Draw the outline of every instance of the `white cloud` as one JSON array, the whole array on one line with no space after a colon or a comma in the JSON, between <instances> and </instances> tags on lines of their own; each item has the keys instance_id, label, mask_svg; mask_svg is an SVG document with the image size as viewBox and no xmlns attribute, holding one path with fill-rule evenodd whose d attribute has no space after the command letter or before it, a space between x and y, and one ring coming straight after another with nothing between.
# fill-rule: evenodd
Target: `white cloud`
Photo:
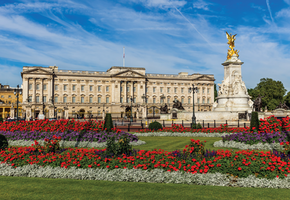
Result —
<instances>
[{"instance_id":1,"label":"white cloud","mask_svg":"<svg viewBox=\"0 0 290 200\"><path fill-rule=\"evenodd\" d=\"M183 0L129 0L136 3L143 3L145 6L150 7L169 8L172 7L183 7L187 2Z\"/></svg>"},{"instance_id":2,"label":"white cloud","mask_svg":"<svg viewBox=\"0 0 290 200\"><path fill-rule=\"evenodd\" d=\"M208 11L209 9L209 5L211 5L211 4L206 2L203 0L198 0L193 3L193 8L201 9L204 10Z\"/></svg>"}]
</instances>

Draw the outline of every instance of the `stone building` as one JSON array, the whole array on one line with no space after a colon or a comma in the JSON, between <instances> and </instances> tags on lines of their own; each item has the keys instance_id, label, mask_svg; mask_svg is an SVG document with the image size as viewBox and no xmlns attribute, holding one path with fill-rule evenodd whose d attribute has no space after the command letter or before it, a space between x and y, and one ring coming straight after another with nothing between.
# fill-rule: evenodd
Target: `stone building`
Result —
<instances>
[{"instance_id":1,"label":"stone building","mask_svg":"<svg viewBox=\"0 0 290 200\"><path fill-rule=\"evenodd\" d=\"M3 118L7 118L8 116L12 117L16 116L17 108L16 110L17 100L16 96L14 93L15 88L8 85L4 85L0 84L0 116ZM19 116L22 116L22 96L23 95L19 94L18 104L18 108ZM22 91L21 87L20 89L19 87L19 91ZM14 113L11 112L15 111L14 112Z\"/></svg>"},{"instance_id":2,"label":"stone building","mask_svg":"<svg viewBox=\"0 0 290 200\"><path fill-rule=\"evenodd\" d=\"M185 110L191 111L193 103L192 98L192 93L188 92L193 83L199 89L195 95L195 111L211 111L214 100L214 75L197 74L190 75L186 72L181 72L178 74L154 74L145 72L145 68L129 67L119 67L113 66L105 72L95 71L61 70L56 66L43 67L33 66L24 66L21 74L23 82L23 109L25 110L27 119L31 116L35 118L40 114L44 114L46 118L69 118L84 117L103 118L105 113L112 113L113 118L131 117L131 104L133 117L142 118L159 118L160 106L166 103L169 108L172 108L174 98L181 101Z\"/></svg>"}]
</instances>

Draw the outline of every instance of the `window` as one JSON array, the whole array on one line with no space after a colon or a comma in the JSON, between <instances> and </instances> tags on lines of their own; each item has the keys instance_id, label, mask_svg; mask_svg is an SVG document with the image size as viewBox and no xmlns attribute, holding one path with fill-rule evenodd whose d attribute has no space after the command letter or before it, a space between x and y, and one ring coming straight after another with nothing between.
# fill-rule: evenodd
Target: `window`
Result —
<instances>
[{"instance_id":1,"label":"window","mask_svg":"<svg viewBox=\"0 0 290 200\"><path fill-rule=\"evenodd\" d=\"M93 86L90 86L90 91L93 91Z\"/></svg>"},{"instance_id":2,"label":"window","mask_svg":"<svg viewBox=\"0 0 290 200\"><path fill-rule=\"evenodd\" d=\"M101 92L101 86L98 86L98 91Z\"/></svg>"},{"instance_id":3,"label":"window","mask_svg":"<svg viewBox=\"0 0 290 200\"><path fill-rule=\"evenodd\" d=\"M207 99L207 103L209 103L209 99Z\"/></svg>"},{"instance_id":4,"label":"window","mask_svg":"<svg viewBox=\"0 0 290 200\"><path fill-rule=\"evenodd\" d=\"M203 99L202 103L205 103L205 99Z\"/></svg>"},{"instance_id":5,"label":"window","mask_svg":"<svg viewBox=\"0 0 290 200\"><path fill-rule=\"evenodd\" d=\"M177 88L174 88L174 93L177 93Z\"/></svg>"},{"instance_id":6,"label":"window","mask_svg":"<svg viewBox=\"0 0 290 200\"><path fill-rule=\"evenodd\" d=\"M33 89L32 88L32 84L29 84L29 90Z\"/></svg>"},{"instance_id":7,"label":"window","mask_svg":"<svg viewBox=\"0 0 290 200\"><path fill-rule=\"evenodd\" d=\"M36 96L36 103L39 103L39 96Z\"/></svg>"},{"instance_id":8,"label":"window","mask_svg":"<svg viewBox=\"0 0 290 200\"><path fill-rule=\"evenodd\" d=\"M92 103L93 101L93 97L89 97L89 103Z\"/></svg>"},{"instance_id":9,"label":"window","mask_svg":"<svg viewBox=\"0 0 290 200\"><path fill-rule=\"evenodd\" d=\"M146 98L145 102L148 103L148 98Z\"/></svg>"},{"instance_id":10,"label":"window","mask_svg":"<svg viewBox=\"0 0 290 200\"><path fill-rule=\"evenodd\" d=\"M81 97L81 103L84 103L84 97Z\"/></svg>"},{"instance_id":11,"label":"window","mask_svg":"<svg viewBox=\"0 0 290 200\"><path fill-rule=\"evenodd\" d=\"M129 87L127 85L127 92L129 92Z\"/></svg>"},{"instance_id":12,"label":"window","mask_svg":"<svg viewBox=\"0 0 290 200\"><path fill-rule=\"evenodd\" d=\"M153 93L155 93L156 88L154 86L153 89Z\"/></svg>"},{"instance_id":13,"label":"window","mask_svg":"<svg viewBox=\"0 0 290 200\"><path fill-rule=\"evenodd\" d=\"M160 97L160 102L163 103L165 101L161 98Z\"/></svg>"},{"instance_id":14,"label":"window","mask_svg":"<svg viewBox=\"0 0 290 200\"><path fill-rule=\"evenodd\" d=\"M120 98L121 103L123 103L123 97Z\"/></svg>"},{"instance_id":15,"label":"window","mask_svg":"<svg viewBox=\"0 0 290 200\"><path fill-rule=\"evenodd\" d=\"M200 99L198 97L197 101L198 105L200 103Z\"/></svg>"},{"instance_id":16,"label":"window","mask_svg":"<svg viewBox=\"0 0 290 200\"><path fill-rule=\"evenodd\" d=\"M81 91L84 91L84 85L81 86Z\"/></svg>"},{"instance_id":17,"label":"window","mask_svg":"<svg viewBox=\"0 0 290 200\"><path fill-rule=\"evenodd\" d=\"M46 90L47 88L47 84L44 84L43 86L43 90Z\"/></svg>"},{"instance_id":18,"label":"window","mask_svg":"<svg viewBox=\"0 0 290 200\"><path fill-rule=\"evenodd\" d=\"M106 103L109 103L109 97L106 97Z\"/></svg>"},{"instance_id":19,"label":"window","mask_svg":"<svg viewBox=\"0 0 290 200\"><path fill-rule=\"evenodd\" d=\"M55 90L58 90L58 85L55 85Z\"/></svg>"},{"instance_id":20,"label":"window","mask_svg":"<svg viewBox=\"0 0 290 200\"><path fill-rule=\"evenodd\" d=\"M39 90L39 84L37 84L36 87L37 90Z\"/></svg>"},{"instance_id":21,"label":"window","mask_svg":"<svg viewBox=\"0 0 290 200\"><path fill-rule=\"evenodd\" d=\"M130 98L128 96L127 99L126 103L129 103L130 102Z\"/></svg>"},{"instance_id":22,"label":"window","mask_svg":"<svg viewBox=\"0 0 290 200\"><path fill-rule=\"evenodd\" d=\"M203 93L205 93L205 89L203 87L202 92Z\"/></svg>"},{"instance_id":23,"label":"window","mask_svg":"<svg viewBox=\"0 0 290 200\"><path fill-rule=\"evenodd\" d=\"M210 93L210 89L207 89L207 93L209 94Z\"/></svg>"},{"instance_id":24,"label":"window","mask_svg":"<svg viewBox=\"0 0 290 200\"><path fill-rule=\"evenodd\" d=\"M148 87L146 87L146 94L148 91Z\"/></svg>"},{"instance_id":25,"label":"window","mask_svg":"<svg viewBox=\"0 0 290 200\"><path fill-rule=\"evenodd\" d=\"M153 103L156 103L156 98L153 98Z\"/></svg>"},{"instance_id":26,"label":"window","mask_svg":"<svg viewBox=\"0 0 290 200\"><path fill-rule=\"evenodd\" d=\"M63 102L66 103L67 101L67 97L65 95L63 98Z\"/></svg>"},{"instance_id":27,"label":"window","mask_svg":"<svg viewBox=\"0 0 290 200\"><path fill-rule=\"evenodd\" d=\"M72 102L75 103L75 97L72 97Z\"/></svg>"},{"instance_id":28,"label":"window","mask_svg":"<svg viewBox=\"0 0 290 200\"><path fill-rule=\"evenodd\" d=\"M67 85L64 85L64 91L68 90L67 89Z\"/></svg>"},{"instance_id":29,"label":"window","mask_svg":"<svg viewBox=\"0 0 290 200\"><path fill-rule=\"evenodd\" d=\"M29 96L28 101L28 102L32 102L32 96Z\"/></svg>"},{"instance_id":30,"label":"window","mask_svg":"<svg viewBox=\"0 0 290 200\"><path fill-rule=\"evenodd\" d=\"M55 97L55 103L58 103L58 97Z\"/></svg>"},{"instance_id":31,"label":"window","mask_svg":"<svg viewBox=\"0 0 290 200\"><path fill-rule=\"evenodd\" d=\"M168 98L167 101L167 103L170 103L170 98Z\"/></svg>"},{"instance_id":32,"label":"window","mask_svg":"<svg viewBox=\"0 0 290 200\"><path fill-rule=\"evenodd\" d=\"M188 93L191 93L191 91L189 87L188 89Z\"/></svg>"},{"instance_id":33,"label":"window","mask_svg":"<svg viewBox=\"0 0 290 200\"><path fill-rule=\"evenodd\" d=\"M133 87L133 92L136 92L136 87Z\"/></svg>"},{"instance_id":34,"label":"window","mask_svg":"<svg viewBox=\"0 0 290 200\"><path fill-rule=\"evenodd\" d=\"M160 91L161 94L163 92L163 88L161 86Z\"/></svg>"},{"instance_id":35,"label":"window","mask_svg":"<svg viewBox=\"0 0 290 200\"><path fill-rule=\"evenodd\" d=\"M11 95L9 95L8 98L11 98Z\"/></svg>"},{"instance_id":36,"label":"window","mask_svg":"<svg viewBox=\"0 0 290 200\"><path fill-rule=\"evenodd\" d=\"M133 102L136 103L136 97L134 97Z\"/></svg>"},{"instance_id":37,"label":"window","mask_svg":"<svg viewBox=\"0 0 290 200\"><path fill-rule=\"evenodd\" d=\"M170 93L170 88L167 88L167 93Z\"/></svg>"},{"instance_id":38,"label":"window","mask_svg":"<svg viewBox=\"0 0 290 200\"><path fill-rule=\"evenodd\" d=\"M77 90L76 89L76 85L73 85L72 88L73 91Z\"/></svg>"},{"instance_id":39,"label":"window","mask_svg":"<svg viewBox=\"0 0 290 200\"><path fill-rule=\"evenodd\" d=\"M198 87L197 89L197 93L199 93L200 89Z\"/></svg>"},{"instance_id":40,"label":"window","mask_svg":"<svg viewBox=\"0 0 290 200\"><path fill-rule=\"evenodd\" d=\"M109 86L106 86L106 92L109 92Z\"/></svg>"},{"instance_id":41,"label":"window","mask_svg":"<svg viewBox=\"0 0 290 200\"><path fill-rule=\"evenodd\" d=\"M120 89L122 93L123 90L123 87L121 85Z\"/></svg>"},{"instance_id":42,"label":"window","mask_svg":"<svg viewBox=\"0 0 290 200\"><path fill-rule=\"evenodd\" d=\"M1 95L1 98L4 98L4 95Z\"/></svg>"},{"instance_id":43,"label":"window","mask_svg":"<svg viewBox=\"0 0 290 200\"><path fill-rule=\"evenodd\" d=\"M181 93L183 93L184 89L182 87L181 89Z\"/></svg>"},{"instance_id":44,"label":"window","mask_svg":"<svg viewBox=\"0 0 290 200\"><path fill-rule=\"evenodd\" d=\"M98 97L98 103L101 103L101 97Z\"/></svg>"},{"instance_id":45,"label":"window","mask_svg":"<svg viewBox=\"0 0 290 200\"><path fill-rule=\"evenodd\" d=\"M188 98L188 104L192 103L191 102L191 98Z\"/></svg>"},{"instance_id":46,"label":"window","mask_svg":"<svg viewBox=\"0 0 290 200\"><path fill-rule=\"evenodd\" d=\"M43 102L46 103L46 96L43 96Z\"/></svg>"},{"instance_id":47,"label":"window","mask_svg":"<svg viewBox=\"0 0 290 200\"><path fill-rule=\"evenodd\" d=\"M184 98L182 98L181 101L181 103L184 103Z\"/></svg>"}]
</instances>

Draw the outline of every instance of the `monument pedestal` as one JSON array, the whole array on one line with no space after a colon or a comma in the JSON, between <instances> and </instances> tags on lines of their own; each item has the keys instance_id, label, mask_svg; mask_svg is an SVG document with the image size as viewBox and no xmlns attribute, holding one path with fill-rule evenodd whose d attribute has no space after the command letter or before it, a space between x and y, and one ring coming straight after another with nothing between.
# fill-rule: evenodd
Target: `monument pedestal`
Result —
<instances>
[{"instance_id":1,"label":"monument pedestal","mask_svg":"<svg viewBox=\"0 0 290 200\"><path fill-rule=\"evenodd\" d=\"M222 64L224 67L224 79L221 84L218 84L219 88L217 100L213 106L213 111L227 111L246 112L251 113L252 111L253 102L249 99L251 98L248 94L245 84L242 80L241 69L241 65L244 63L234 54L233 56Z\"/></svg>"}]
</instances>

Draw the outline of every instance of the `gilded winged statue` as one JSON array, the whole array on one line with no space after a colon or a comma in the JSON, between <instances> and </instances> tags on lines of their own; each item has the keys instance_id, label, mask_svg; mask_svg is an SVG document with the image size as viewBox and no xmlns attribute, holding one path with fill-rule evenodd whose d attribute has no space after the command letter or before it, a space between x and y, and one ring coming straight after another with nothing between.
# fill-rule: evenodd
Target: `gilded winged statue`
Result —
<instances>
[{"instance_id":1,"label":"gilded winged statue","mask_svg":"<svg viewBox=\"0 0 290 200\"><path fill-rule=\"evenodd\" d=\"M239 57L238 52L240 51L234 50L235 44L235 39L237 38L235 38L237 34L234 35L230 34L229 35L226 31L226 37L227 35L228 42L227 44L229 45L230 49L228 50L227 59L230 59L234 54L238 55L236 56Z\"/></svg>"}]
</instances>

